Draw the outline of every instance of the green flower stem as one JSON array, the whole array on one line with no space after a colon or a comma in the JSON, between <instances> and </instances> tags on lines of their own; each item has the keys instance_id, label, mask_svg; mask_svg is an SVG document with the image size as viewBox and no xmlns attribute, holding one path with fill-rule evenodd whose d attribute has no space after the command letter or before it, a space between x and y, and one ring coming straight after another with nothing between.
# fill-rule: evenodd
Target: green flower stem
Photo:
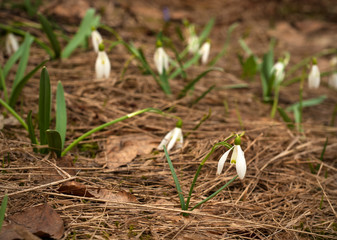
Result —
<instances>
[{"instance_id":1,"label":"green flower stem","mask_svg":"<svg viewBox=\"0 0 337 240\"><path fill-rule=\"evenodd\" d=\"M0 86L2 86L4 94L4 98L7 103L8 101L8 97L7 88L5 82L5 80L2 68L0 66Z\"/></svg>"},{"instance_id":2,"label":"green flower stem","mask_svg":"<svg viewBox=\"0 0 337 240\"><path fill-rule=\"evenodd\" d=\"M17 114L13 108L12 108L5 102L1 99L0 100L0 104L2 105L15 117L28 132L28 127L24 120Z\"/></svg>"},{"instance_id":3,"label":"green flower stem","mask_svg":"<svg viewBox=\"0 0 337 240\"><path fill-rule=\"evenodd\" d=\"M208 201L214 197L219 193L225 188L233 182L238 176L237 174L236 176L232 178L232 179L219 189L211 195L197 204L193 207L192 207L190 211L192 211L199 206L204 203Z\"/></svg>"},{"instance_id":4,"label":"green flower stem","mask_svg":"<svg viewBox=\"0 0 337 240\"><path fill-rule=\"evenodd\" d=\"M229 148L233 147L226 142L227 141L235 135L233 133L231 136L227 138L222 142L218 143L213 146L211 150L205 157L200 164L197 170L191 185L188 197L186 203L186 211L188 208L189 204L193 191L194 187L200 172L203 166L208 159L211 155L217 148L218 146L222 146L224 145Z\"/></svg>"},{"instance_id":5,"label":"green flower stem","mask_svg":"<svg viewBox=\"0 0 337 240\"><path fill-rule=\"evenodd\" d=\"M271 114L271 118L274 118L277 110L278 105L279 95L280 85L277 85L275 88L274 94L274 98L273 103Z\"/></svg>"},{"instance_id":6,"label":"green flower stem","mask_svg":"<svg viewBox=\"0 0 337 240\"><path fill-rule=\"evenodd\" d=\"M163 113L161 110L153 108L144 108L146 109L139 110L116 119L109 122L101 125L85 133L72 142L66 149L65 148L61 154L61 156L65 156L65 154L78 144L78 143L92 134L101 130L109 126L121 121L131 118L135 116L143 113L152 111L152 112L160 114L164 114Z\"/></svg>"}]
</instances>

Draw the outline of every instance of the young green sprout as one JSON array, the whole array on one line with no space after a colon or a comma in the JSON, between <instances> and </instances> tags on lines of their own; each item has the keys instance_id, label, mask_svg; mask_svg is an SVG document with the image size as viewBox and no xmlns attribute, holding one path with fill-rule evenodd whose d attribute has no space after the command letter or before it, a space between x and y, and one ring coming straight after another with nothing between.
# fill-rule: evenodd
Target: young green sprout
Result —
<instances>
[{"instance_id":1,"label":"young green sprout","mask_svg":"<svg viewBox=\"0 0 337 240\"><path fill-rule=\"evenodd\" d=\"M337 89L337 74L335 71L329 78L328 85L329 83L329 86L335 89ZM336 68L337 66L337 57L333 57L335 58L332 58L330 63L331 65L331 67Z\"/></svg>"},{"instance_id":2,"label":"young green sprout","mask_svg":"<svg viewBox=\"0 0 337 240\"><path fill-rule=\"evenodd\" d=\"M316 58L313 58L313 61L311 70L308 77L308 85L309 89L317 89L319 87L320 83L320 73L319 69L317 65L317 61Z\"/></svg>"},{"instance_id":3,"label":"young green sprout","mask_svg":"<svg viewBox=\"0 0 337 240\"><path fill-rule=\"evenodd\" d=\"M231 150L233 150L233 151L230 162L231 164L235 164L237 173L240 179L244 179L246 172L246 162L245 158L244 153L241 148L241 135L237 135L234 141L234 146L224 153L218 162L217 175L220 175L223 169L224 165L225 162Z\"/></svg>"},{"instance_id":4,"label":"young green sprout","mask_svg":"<svg viewBox=\"0 0 337 240\"><path fill-rule=\"evenodd\" d=\"M155 65L159 74L162 75L165 69L166 73L167 72L169 68L169 58L164 49L160 40L158 40L156 46L157 44L157 47L154 55L154 59Z\"/></svg>"},{"instance_id":5,"label":"young green sprout","mask_svg":"<svg viewBox=\"0 0 337 240\"><path fill-rule=\"evenodd\" d=\"M95 52L98 53L99 51L99 45L104 42L103 41L102 37L98 31L94 28L93 27L91 35L92 43L93 47Z\"/></svg>"},{"instance_id":6,"label":"young green sprout","mask_svg":"<svg viewBox=\"0 0 337 240\"><path fill-rule=\"evenodd\" d=\"M104 44L102 43L100 44L99 45L99 50L95 65L96 74L96 78L98 79L109 78L111 66L110 61L107 54L104 50Z\"/></svg>"},{"instance_id":7,"label":"young green sprout","mask_svg":"<svg viewBox=\"0 0 337 240\"><path fill-rule=\"evenodd\" d=\"M18 50L19 46L18 40L17 39L14 34L10 33L8 33L6 37L6 43L5 41L6 51L7 55L9 56L16 52Z\"/></svg>"},{"instance_id":8,"label":"young green sprout","mask_svg":"<svg viewBox=\"0 0 337 240\"><path fill-rule=\"evenodd\" d=\"M182 122L180 119L177 123L175 128L165 135L165 136L157 148L159 150L163 150L165 145L166 148L167 146L167 151L170 151L174 146L176 143L176 148L182 148L183 144L183 136L181 126L182 126Z\"/></svg>"},{"instance_id":9,"label":"young green sprout","mask_svg":"<svg viewBox=\"0 0 337 240\"><path fill-rule=\"evenodd\" d=\"M209 56L211 46L210 41L209 39L208 41L207 41L203 44L199 50L199 54L201 55L201 60L202 64L206 64Z\"/></svg>"}]
</instances>

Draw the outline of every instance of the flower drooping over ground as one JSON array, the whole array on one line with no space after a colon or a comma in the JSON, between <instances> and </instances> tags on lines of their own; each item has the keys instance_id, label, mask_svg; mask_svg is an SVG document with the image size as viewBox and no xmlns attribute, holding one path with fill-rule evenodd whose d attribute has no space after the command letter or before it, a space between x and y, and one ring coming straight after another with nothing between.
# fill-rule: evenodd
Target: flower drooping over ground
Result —
<instances>
[{"instance_id":1,"label":"flower drooping over ground","mask_svg":"<svg viewBox=\"0 0 337 240\"><path fill-rule=\"evenodd\" d=\"M111 66L110 61L107 54L104 50L104 45L101 43L99 46L99 50L95 65L96 77L97 79L108 78L109 78Z\"/></svg>"},{"instance_id":2,"label":"flower drooping over ground","mask_svg":"<svg viewBox=\"0 0 337 240\"><path fill-rule=\"evenodd\" d=\"M10 33L8 35L7 33L6 41L5 46L6 44L6 52L8 56L12 55L14 53L18 50L19 46L18 40L17 39L14 34Z\"/></svg>"},{"instance_id":3,"label":"flower drooping over ground","mask_svg":"<svg viewBox=\"0 0 337 240\"><path fill-rule=\"evenodd\" d=\"M320 71L317 65L317 60L315 59L313 59L313 64L310 72L308 78L308 85L309 89L317 89L319 87L320 83Z\"/></svg>"},{"instance_id":4,"label":"flower drooping over ground","mask_svg":"<svg viewBox=\"0 0 337 240\"><path fill-rule=\"evenodd\" d=\"M94 29L91 34L92 44L95 52L98 53L99 51L99 46L103 41L102 37L98 31Z\"/></svg>"},{"instance_id":5,"label":"flower drooping over ground","mask_svg":"<svg viewBox=\"0 0 337 240\"><path fill-rule=\"evenodd\" d=\"M169 58L164 49L160 41L158 41L157 44L157 48L154 55L154 59L155 65L159 74L163 74L164 70L167 71L168 71L169 67Z\"/></svg>"},{"instance_id":6,"label":"flower drooping over ground","mask_svg":"<svg viewBox=\"0 0 337 240\"><path fill-rule=\"evenodd\" d=\"M176 148L182 148L183 144L183 136L181 126L181 121L178 121L178 122L175 128L165 135L165 136L158 146L157 149L159 150L163 150L163 146L167 147L167 151L170 151L176 144Z\"/></svg>"}]
</instances>

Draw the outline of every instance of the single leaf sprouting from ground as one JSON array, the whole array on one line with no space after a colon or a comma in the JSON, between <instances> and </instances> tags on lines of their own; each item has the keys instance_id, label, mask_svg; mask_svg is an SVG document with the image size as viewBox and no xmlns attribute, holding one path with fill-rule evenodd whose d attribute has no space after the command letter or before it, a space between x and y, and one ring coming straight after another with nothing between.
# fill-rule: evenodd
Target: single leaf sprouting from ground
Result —
<instances>
[{"instance_id":1,"label":"single leaf sprouting from ground","mask_svg":"<svg viewBox=\"0 0 337 240\"><path fill-rule=\"evenodd\" d=\"M59 81L57 86L56 99L56 132L57 130L60 135L61 139L61 149L63 149L66 135L67 120L67 116L66 105L64 94L64 90L61 82Z\"/></svg>"},{"instance_id":2,"label":"single leaf sprouting from ground","mask_svg":"<svg viewBox=\"0 0 337 240\"><path fill-rule=\"evenodd\" d=\"M38 206L32 207L8 217L12 224L11 224L6 226L9 228L4 229L0 235L0 239L5 239L1 237L6 231L13 231L13 224L23 226L31 233L39 237L46 239L46 238L59 239L63 236L64 230L64 225L63 221L58 214L52 207L47 204L43 204ZM19 233L24 231L24 229L20 229ZM15 232L15 225L14 230Z\"/></svg>"},{"instance_id":3,"label":"single leaf sprouting from ground","mask_svg":"<svg viewBox=\"0 0 337 240\"><path fill-rule=\"evenodd\" d=\"M158 143L154 141L155 140L151 137L145 135L139 134L138 135L118 136L119 137L114 136L107 139L105 155L95 159L95 161L99 164L105 165L106 164L109 169L115 169L121 166L129 163L138 155L149 154L153 148L157 147Z\"/></svg>"},{"instance_id":4,"label":"single leaf sprouting from ground","mask_svg":"<svg viewBox=\"0 0 337 240\"><path fill-rule=\"evenodd\" d=\"M93 195L97 198L115 202L129 202L138 203L138 201L134 195L123 190L117 191L119 192L114 192L110 190L106 189L98 189L94 190L89 190L89 193Z\"/></svg>"}]
</instances>

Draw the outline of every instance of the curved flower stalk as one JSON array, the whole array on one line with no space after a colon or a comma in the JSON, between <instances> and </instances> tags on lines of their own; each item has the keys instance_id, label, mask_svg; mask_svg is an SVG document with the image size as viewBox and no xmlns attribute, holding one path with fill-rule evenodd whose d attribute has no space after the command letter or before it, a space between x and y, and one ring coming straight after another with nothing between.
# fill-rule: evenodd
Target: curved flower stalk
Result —
<instances>
[{"instance_id":1,"label":"curved flower stalk","mask_svg":"<svg viewBox=\"0 0 337 240\"><path fill-rule=\"evenodd\" d=\"M319 87L320 83L320 71L317 65L317 60L315 59L313 59L313 64L310 72L308 78L308 85L309 89L317 89Z\"/></svg>"},{"instance_id":2,"label":"curved flower stalk","mask_svg":"<svg viewBox=\"0 0 337 240\"><path fill-rule=\"evenodd\" d=\"M154 62L156 67L159 74L162 75L164 71L164 69L166 73L169 69L169 58L161 44L159 43L160 44L157 48L154 55Z\"/></svg>"},{"instance_id":3,"label":"curved flower stalk","mask_svg":"<svg viewBox=\"0 0 337 240\"><path fill-rule=\"evenodd\" d=\"M18 50L19 46L18 40L17 39L14 34L10 33L8 33L6 37L6 44L5 42L6 48L6 52L8 56L12 55L14 53Z\"/></svg>"},{"instance_id":4,"label":"curved flower stalk","mask_svg":"<svg viewBox=\"0 0 337 240\"><path fill-rule=\"evenodd\" d=\"M107 54L104 50L104 45L101 43L99 46L99 50L95 65L96 77L97 79L108 78L109 78L111 66L110 61Z\"/></svg>"},{"instance_id":5,"label":"curved flower stalk","mask_svg":"<svg viewBox=\"0 0 337 240\"><path fill-rule=\"evenodd\" d=\"M181 127L182 123L183 122L179 121L178 122L175 128L165 135L165 136L158 146L157 149L159 150L163 150L165 145L166 149L167 147L167 151L170 151L176 144L176 148L182 148L183 144L183 136Z\"/></svg>"},{"instance_id":6,"label":"curved flower stalk","mask_svg":"<svg viewBox=\"0 0 337 240\"><path fill-rule=\"evenodd\" d=\"M95 52L98 53L99 51L99 45L104 42L103 41L101 34L96 30L94 28L91 34L92 44Z\"/></svg>"},{"instance_id":7,"label":"curved flower stalk","mask_svg":"<svg viewBox=\"0 0 337 240\"><path fill-rule=\"evenodd\" d=\"M223 154L218 163L217 174L218 175L220 175L223 169L224 165L225 162L231 150L233 150L233 151L230 162L231 164L235 164L237 173L240 179L242 179L245 177L246 171L246 161L244 156L244 152L242 150L240 145L241 143L241 137L239 134L235 139L234 144L235 145Z\"/></svg>"},{"instance_id":8,"label":"curved flower stalk","mask_svg":"<svg viewBox=\"0 0 337 240\"><path fill-rule=\"evenodd\" d=\"M211 45L209 40L207 41L203 44L199 50L199 54L201 55L201 60L202 64L206 64L209 56L210 50Z\"/></svg>"}]
</instances>

